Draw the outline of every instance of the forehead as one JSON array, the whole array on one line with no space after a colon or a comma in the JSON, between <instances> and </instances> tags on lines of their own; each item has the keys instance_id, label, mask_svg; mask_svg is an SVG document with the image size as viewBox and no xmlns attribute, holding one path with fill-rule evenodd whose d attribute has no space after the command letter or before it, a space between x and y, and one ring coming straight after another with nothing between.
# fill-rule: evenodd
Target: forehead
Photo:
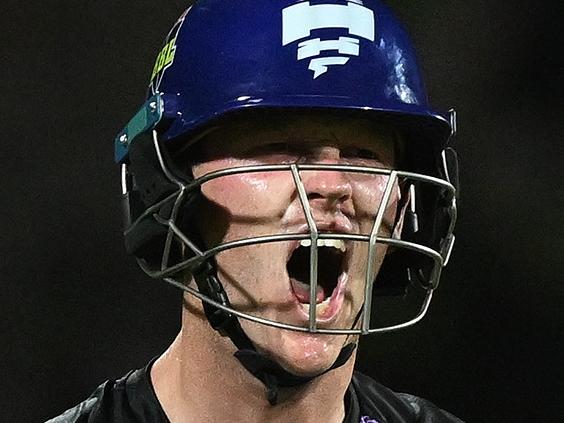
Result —
<instances>
[{"instance_id":1,"label":"forehead","mask_svg":"<svg viewBox=\"0 0 564 423\"><path fill-rule=\"evenodd\" d=\"M205 138L206 142L201 143L206 152L214 154L230 154L263 145L278 143L298 144L302 147L330 146L339 147L355 147L385 152L394 150L398 136L395 130L390 126L382 123L378 123L366 118L333 113L312 112L306 113L258 113L251 111L244 117L238 117L227 122L211 131Z\"/></svg>"}]
</instances>

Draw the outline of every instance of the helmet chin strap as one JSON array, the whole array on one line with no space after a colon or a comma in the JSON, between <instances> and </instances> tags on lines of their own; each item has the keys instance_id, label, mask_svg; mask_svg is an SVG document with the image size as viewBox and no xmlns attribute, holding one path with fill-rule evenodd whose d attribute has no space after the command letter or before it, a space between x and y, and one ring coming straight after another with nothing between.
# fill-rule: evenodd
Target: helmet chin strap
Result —
<instances>
[{"instance_id":1,"label":"helmet chin strap","mask_svg":"<svg viewBox=\"0 0 564 423\"><path fill-rule=\"evenodd\" d=\"M278 400L279 387L293 387L302 385L328 372L344 365L351 356L356 347L356 343L350 343L342 348L338 357L331 367L324 371L313 376L300 376L290 373L277 363L265 355L256 351L251 344L251 349L239 349L234 355L246 369L263 383L267 389L267 399L271 405L276 405Z\"/></svg>"},{"instance_id":2,"label":"helmet chin strap","mask_svg":"<svg viewBox=\"0 0 564 423\"><path fill-rule=\"evenodd\" d=\"M330 368L314 376L299 376L291 373L263 353L257 351L252 342L243 330L237 317L232 314L219 309L207 303L202 301L205 313L210 325L222 335L228 337L238 349L234 355L239 361L243 367L264 384L267 390L267 399L271 405L277 405L279 388L300 386L328 372L344 365L350 358L356 347L356 343L349 343L342 348L336 360ZM230 306L229 300L213 265L208 261L193 273L194 278L200 292L206 295L215 301L226 306ZM359 312L356 321L361 313Z\"/></svg>"}]
</instances>

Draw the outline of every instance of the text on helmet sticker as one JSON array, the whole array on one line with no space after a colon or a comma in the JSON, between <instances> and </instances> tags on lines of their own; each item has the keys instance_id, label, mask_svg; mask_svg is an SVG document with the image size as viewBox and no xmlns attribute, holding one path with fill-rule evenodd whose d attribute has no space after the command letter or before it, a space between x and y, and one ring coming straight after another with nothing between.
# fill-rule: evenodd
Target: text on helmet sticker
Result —
<instances>
[{"instance_id":1,"label":"text on helmet sticker","mask_svg":"<svg viewBox=\"0 0 564 423\"><path fill-rule=\"evenodd\" d=\"M350 56L360 56L360 37L371 41L375 40L375 19L373 11L363 6L362 2L350 0L346 5L332 4L321 4L311 5L309 1L296 4L285 8L282 13L283 24L282 29L282 45L286 46L294 42L311 36L311 32L316 29L339 28L348 29L349 36L343 36L333 40L322 40L318 38L309 39L298 43L297 59L302 60L311 58L309 68L313 73L314 80L327 72L329 66L344 65L349 61ZM324 51L338 51L338 55L318 57Z\"/></svg>"},{"instance_id":2,"label":"text on helmet sticker","mask_svg":"<svg viewBox=\"0 0 564 423\"><path fill-rule=\"evenodd\" d=\"M159 54L155 63L151 77L151 81L152 80L167 67L171 65L174 59L176 48L176 38L174 38L168 42Z\"/></svg>"},{"instance_id":3,"label":"text on helmet sticker","mask_svg":"<svg viewBox=\"0 0 564 423\"><path fill-rule=\"evenodd\" d=\"M150 88L152 95L156 94L159 90L160 85L165 72L173 63L174 61L176 50L176 40L186 16L190 9L189 7L182 15L175 24L169 33L165 41L165 44L157 57L152 73L150 81Z\"/></svg>"}]
</instances>

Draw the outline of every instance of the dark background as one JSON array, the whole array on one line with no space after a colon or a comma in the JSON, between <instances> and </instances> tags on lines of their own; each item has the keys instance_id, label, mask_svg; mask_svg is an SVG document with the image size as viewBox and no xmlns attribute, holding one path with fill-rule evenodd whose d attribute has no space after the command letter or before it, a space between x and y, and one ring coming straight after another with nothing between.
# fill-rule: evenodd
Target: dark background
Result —
<instances>
[{"instance_id":1,"label":"dark background","mask_svg":"<svg viewBox=\"0 0 564 423\"><path fill-rule=\"evenodd\" d=\"M85 398L104 379L119 376L163 351L179 329L180 296L175 290L143 276L123 250L118 169L112 162L113 137L140 106L154 60L166 33L187 4L179 1L76 0L32 2L2 0L0 7L1 30L0 255L0 422L42 422ZM437 1L389 1L410 28L426 72L432 102L445 110L454 105L460 113L460 134L455 143L461 159L463 187L456 249L426 321L402 333L364 339L358 367L394 389L424 396L469 422L562 422L563 407L564 203L562 170L564 113L563 16L559 1Z\"/></svg>"}]
</instances>

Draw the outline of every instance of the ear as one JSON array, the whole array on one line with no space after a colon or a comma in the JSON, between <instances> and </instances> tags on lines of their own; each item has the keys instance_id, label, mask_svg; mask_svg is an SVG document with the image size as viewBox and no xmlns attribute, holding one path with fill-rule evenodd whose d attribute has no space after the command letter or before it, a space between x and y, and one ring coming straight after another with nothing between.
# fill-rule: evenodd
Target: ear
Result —
<instances>
[{"instance_id":1,"label":"ear","mask_svg":"<svg viewBox=\"0 0 564 423\"><path fill-rule=\"evenodd\" d=\"M396 221L394 229L392 234L392 238L396 239L400 239L402 231L404 226L404 222L406 210L410 202L411 197L409 188L398 187L400 199L398 202L398 207Z\"/></svg>"},{"instance_id":2,"label":"ear","mask_svg":"<svg viewBox=\"0 0 564 423\"><path fill-rule=\"evenodd\" d=\"M398 198L396 214L394 225L391 236L392 239L401 239L401 236L404 226L406 211L411 201L410 184L406 183L402 183L397 187L398 193ZM398 249L394 247L390 247L388 250L388 254L393 252Z\"/></svg>"}]
</instances>

